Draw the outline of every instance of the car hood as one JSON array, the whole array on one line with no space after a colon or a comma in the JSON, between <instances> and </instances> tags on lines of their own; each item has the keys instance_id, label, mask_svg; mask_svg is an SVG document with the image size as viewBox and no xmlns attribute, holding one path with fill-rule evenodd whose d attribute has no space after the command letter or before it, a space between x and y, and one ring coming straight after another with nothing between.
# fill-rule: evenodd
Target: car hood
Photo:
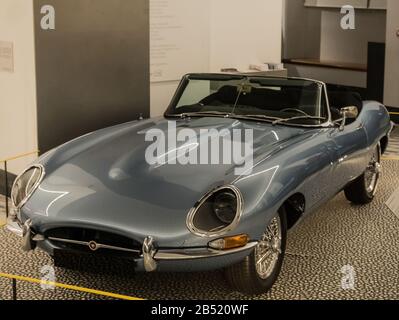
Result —
<instances>
[{"instance_id":1,"label":"car hood","mask_svg":"<svg viewBox=\"0 0 399 320\"><path fill-rule=\"evenodd\" d=\"M254 146L253 151L254 164L284 147L302 139L307 130L299 128L222 118L196 118L176 121L158 118L144 121L129 123L101 130L76 139L42 156L38 161L45 167L46 175L40 187L24 207L25 213L34 213L46 222L45 228L51 228L60 225L95 225L110 230L114 229L135 236L139 241L149 234L164 238L166 244L169 237L184 239L188 231L186 227L186 217L189 210L203 195L215 187L231 183L237 179L234 170L237 166L233 164L217 165L188 165L174 164L152 165L147 162L145 156L147 149L152 142L145 141L145 137L149 130L154 129L167 135L170 131L170 125L177 127L177 133L185 129L195 130L199 145L205 129L224 130L227 139L234 139L227 134L236 129L253 129ZM186 142L176 144L177 149Z\"/></svg>"}]
</instances>

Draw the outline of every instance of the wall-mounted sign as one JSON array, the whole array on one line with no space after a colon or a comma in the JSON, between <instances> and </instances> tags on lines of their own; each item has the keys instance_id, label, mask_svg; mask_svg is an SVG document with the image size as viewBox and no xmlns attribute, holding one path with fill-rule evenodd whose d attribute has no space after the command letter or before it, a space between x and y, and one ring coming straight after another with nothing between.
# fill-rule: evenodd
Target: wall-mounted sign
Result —
<instances>
[{"instance_id":1,"label":"wall-mounted sign","mask_svg":"<svg viewBox=\"0 0 399 320\"><path fill-rule=\"evenodd\" d=\"M13 73L14 71L14 58L13 47L13 43L11 42L0 41L0 71L10 72Z\"/></svg>"}]
</instances>

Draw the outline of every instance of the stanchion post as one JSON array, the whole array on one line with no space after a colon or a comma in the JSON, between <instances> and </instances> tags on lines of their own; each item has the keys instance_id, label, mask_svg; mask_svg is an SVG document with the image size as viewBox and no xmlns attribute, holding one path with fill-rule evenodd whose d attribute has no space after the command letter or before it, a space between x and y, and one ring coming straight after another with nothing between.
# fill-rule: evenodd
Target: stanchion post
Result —
<instances>
[{"instance_id":1,"label":"stanchion post","mask_svg":"<svg viewBox=\"0 0 399 320\"><path fill-rule=\"evenodd\" d=\"M12 281L12 291L13 301L16 301L17 299L17 288L16 279L13 278Z\"/></svg>"},{"instance_id":2,"label":"stanchion post","mask_svg":"<svg viewBox=\"0 0 399 320\"><path fill-rule=\"evenodd\" d=\"M6 212L6 218L10 217L9 216L9 202L8 197L9 199L8 188L8 172L7 161L4 161L5 180L5 198Z\"/></svg>"}]
</instances>

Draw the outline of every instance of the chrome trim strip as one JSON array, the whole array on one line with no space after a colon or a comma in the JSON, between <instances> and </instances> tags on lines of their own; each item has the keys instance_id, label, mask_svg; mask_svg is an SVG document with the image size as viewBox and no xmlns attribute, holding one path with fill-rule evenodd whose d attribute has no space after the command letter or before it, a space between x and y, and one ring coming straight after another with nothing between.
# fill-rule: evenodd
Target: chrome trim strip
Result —
<instances>
[{"instance_id":1,"label":"chrome trim strip","mask_svg":"<svg viewBox=\"0 0 399 320\"><path fill-rule=\"evenodd\" d=\"M243 212L244 203L242 195L239 189L236 186L230 185L219 187L213 190L208 193L197 202L193 208L191 208L187 216L186 223L187 227L191 233L198 236L206 238L215 237L220 237L231 231L235 229L239 223L241 219ZM193 221L195 216L199 209L211 196L220 191L227 189L233 191L236 196L237 200L237 212L235 217L232 223L226 227L215 232L209 231L200 230L195 226Z\"/></svg>"},{"instance_id":2,"label":"chrome trim strip","mask_svg":"<svg viewBox=\"0 0 399 320\"><path fill-rule=\"evenodd\" d=\"M303 77L294 77L286 76L288 77L280 76L270 76L252 75L248 75L240 73L233 73L232 75L241 76L244 78L260 78L273 80L277 79L286 80L300 80L312 82L320 84L325 84L325 82L319 80ZM219 72L213 73L189 73L184 75L182 79L191 77L189 76L202 75L211 75L209 76L216 75L214 76L221 75L231 74L227 73Z\"/></svg>"},{"instance_id":3,"label":"chrome trim strip","mask_svg":"<svg viewBox=\"0 0 399 320\"><path fill-rule=\"evenodd\" d=\"M11 197L12 203L17 210L21 209L26 203L30 198L39 186L43 180L45 175L45 169L43 165L39 164L35 164L31 166L30 166L23 171L20 175L18 175L13 184L11 193ZM14 193L14 189L16 186L16 184L21 178L25 173L33 168L41 170L40 171L40 176L39 178L32 188L31 192L25 196L25 197L20 203L18 206L16 205L14 197L13 198Z\"/></svg>"},{"instance_id":4,"label":"chrome trim strip","mask_svg":"<svg viewBox=\"0 0 399 320\"><path fill-rule=\"evenodd\" d=\"M106 249L118 251L136 253L141 253L141 251L140 250L130 249L119 247L102 244L96 243L96 248L97 249L93 250L91 246L93 244L92 240L91 242L80 241L68 239L64 239L53 237L49 237L46 239L53 241L61 242L66 243L79 245L86 246L90 249L94 251L95 251L99 249Z\"/></svg>"},{"instance_id":5,"label":"chrome trim strip","mask_svg":"<svg viewBox=\"0 0 399 320\"><path fill-rule=\"evenodd\" d=\"M23 251L28 252L35 249L36 245L36 244L33 243L32 238L31 225L32 227L32 221L33 220L29 219L27 220L26 220L22 228L23 232L23 243L22 247Z\"/></svg>"},{"instance_id":6,"label":"chrome trim strip","mask_svg":"<svg viewBox=\"0 0 399 320\"><path fill-rule=\"evenodd\" d=\"M207 258L216 257L232 254L238 253L255 248L259 242L250 242L246 246L239 248L228 250L217 250L209 248L207 249L196 249L198 250L193 249L187 250L189 249L171 250L160 250L155 254L154 259L159 261L170 260L191 260Z\"/></svg>"}]
</instances>

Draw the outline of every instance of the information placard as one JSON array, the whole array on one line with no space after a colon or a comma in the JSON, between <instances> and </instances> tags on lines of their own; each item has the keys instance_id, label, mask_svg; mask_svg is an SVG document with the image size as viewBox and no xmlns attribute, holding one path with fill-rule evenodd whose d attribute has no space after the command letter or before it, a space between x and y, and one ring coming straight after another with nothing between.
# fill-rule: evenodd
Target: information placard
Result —
<instances>
[{"instance_id":1,"label":"information placard","mask_svg":"<svg viewBox=\"0 0 399 320\"><path fill-rule=\"evenodd\" d=\"M194 72L205 72L209 71L209 59L210 23L209 21L210 9L209 1L187 0L150 0L150 25L151 67L151 81L155 82L179 80L185 73Z\"/></svg>"},{"instance_id":2,"label":"information placard","mask_svg":"<svg viewBox=\"0 0 399 320\"><path fill-rule=\"evenodd\" d=\"M0 41L0 71L10 72L13 73L14 71L14 61L13 44L12 42Z\"/></svg>"}]
</instances>

